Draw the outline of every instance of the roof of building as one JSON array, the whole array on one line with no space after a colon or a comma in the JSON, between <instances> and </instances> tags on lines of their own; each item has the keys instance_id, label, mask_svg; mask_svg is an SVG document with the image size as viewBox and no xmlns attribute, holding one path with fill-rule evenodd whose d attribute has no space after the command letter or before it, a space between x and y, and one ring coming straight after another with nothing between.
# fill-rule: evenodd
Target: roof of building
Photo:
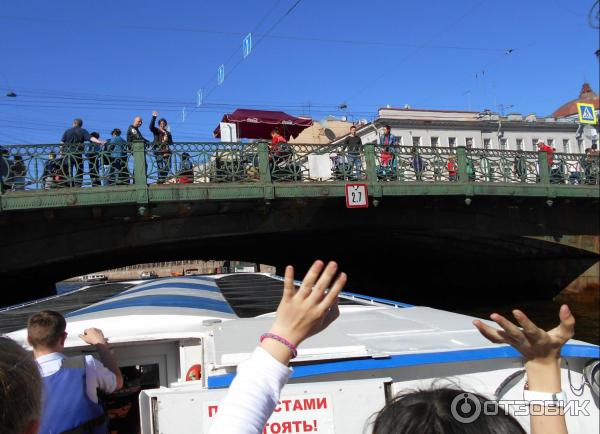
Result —
<instances>
[{"instance_id":1,"label":"roof of building","mask_svg":"<svg viewBox=\"0 0 600 434\"><path fill-rule=\"evenodd\" d=\"M555 111L553 112L552 116L556 118L560 118L574 115L578 114L577 103L584 103L593 104L596 109L600 109L600 96L592 90L591 86L587 83L584 83L578 98L570 101L564 104Z\"/></svg>"}]
</instances>

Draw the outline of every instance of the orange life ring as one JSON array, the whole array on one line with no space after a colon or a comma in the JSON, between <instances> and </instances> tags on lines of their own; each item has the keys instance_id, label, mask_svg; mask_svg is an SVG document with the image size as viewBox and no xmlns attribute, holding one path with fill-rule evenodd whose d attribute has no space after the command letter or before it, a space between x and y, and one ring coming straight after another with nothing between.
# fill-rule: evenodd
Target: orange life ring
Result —
<instances>
[{"instance_id":1,"label":"orange life ring","mask_svg":"<svg viewBox=\"0 0 600 434\"><path fill-rule=\"evenodd\" d=\"M200 364L196 364L191 366L188 370L186 374L186 381L192 381L199 380L201 379L201 375L202 369Z\"/></svg>"}]
</instances>

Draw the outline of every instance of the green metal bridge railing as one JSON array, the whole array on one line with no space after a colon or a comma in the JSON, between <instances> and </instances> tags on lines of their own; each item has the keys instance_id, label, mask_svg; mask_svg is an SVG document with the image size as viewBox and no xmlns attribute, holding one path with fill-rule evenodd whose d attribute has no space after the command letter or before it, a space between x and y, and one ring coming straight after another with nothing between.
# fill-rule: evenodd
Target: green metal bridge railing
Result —
<instances>
[{"instance_id":1,"label":"green metal bridge railing","mask_svg":"<svg viewBox=\"0 0 600 434\"><path fill-rule=\"evenodd\" d=\"M599 162L598 155L555 153L552 161L548 161L548 154L541 152L464 148L382 146L367 144L355 149L348 149L342 144L285 144L275 148L265 142L233 143L177 142L167 148L136 142L119 146L87 144L10 145L0 147L0 210L132 202L147 203L152 201L214 199L334 196L343 195L343 185L350 182L368 183L371 195L446 194L494 194L498 195L598 197Z\"/></svg>"}]
</instances>

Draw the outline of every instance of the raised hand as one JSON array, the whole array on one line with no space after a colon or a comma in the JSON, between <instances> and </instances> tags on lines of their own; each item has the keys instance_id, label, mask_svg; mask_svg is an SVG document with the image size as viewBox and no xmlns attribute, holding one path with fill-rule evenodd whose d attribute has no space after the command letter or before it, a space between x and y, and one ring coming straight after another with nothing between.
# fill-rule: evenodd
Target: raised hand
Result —
<instances>
[{"instance_id":1,"label":"raised hand","mask_svg":"<svg viewBox=\"0 0 600 434\"><path fill-rule=\"evenodd\" d=\"M157 111L153 111L152 115L153 117L157 117L158 116L158 112Z\"/></svg>"},{"instance_id":2,"label":"raised hand","mask_svg":"<svg viewBox=\"0 0 600 434\"><path fill-rule=\"evenodd\" d=\"M513 310L513 314L522 329L518 328L515 324L495 312L489 317L503 329L496 329L485 324L478 320L472 322L483 336L492 342L509 344L519 351L527 361L549 362L560 358L560 349L574 334L575 319L567 305L562 305L559 311L560 324L551 330L546 331L536 326L521 310Z\"/></svg>"},{"instance_id":3,"label":"raised hand","mask_svg":"<svg viewBox=\"0 0 600 434\"><path fill-rule=\"evenodd\" d=\"M88 328L84 330L84 334L80 334L79 336L82 340L88 344L93 345L102 345L107 344L107 340L104 336L102 330L95 328Z\"/></svg>"},{"instance_id":4,"label":"raised hand","mask_svg":"<svg viewBox=\"0 0 600 434\"><path fill-rule=\"evenodd\" d=\"M272 327L271 332L285 338L296 346L309 337L323 330L339 316L339 311L337 303L338 297L346 282L347 278L346 274L342 273L335 279L339 266L334 262L329 262L325 268L323 261L317 261L310 267L298 291L294 286L294 272L293 267L289 266L285 270L284 288L282 299L278 307L276 320Z\"/></svg>"}]
</instances>

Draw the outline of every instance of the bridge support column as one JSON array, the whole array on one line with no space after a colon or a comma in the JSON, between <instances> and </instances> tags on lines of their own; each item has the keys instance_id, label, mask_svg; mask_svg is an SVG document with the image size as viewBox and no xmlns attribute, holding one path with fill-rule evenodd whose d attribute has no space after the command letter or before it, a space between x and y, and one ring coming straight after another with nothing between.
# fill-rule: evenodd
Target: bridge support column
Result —
<instances>
[{"instance_id":1,"label":"bridge support column","mask_svg":"<svg viewBox=\"0 0 600 434\"><path fill-rule=\"evenodd\" d=\"M382 190L378 180L376 160L374 148L376 146L372 144L365 144L364 147L364 152L366 164L366 171L367 179L369 186L369 193L370 195L378 198L382 196Z\"/></svg>"},{"instance_id":2,"label":"bridge support column","mask_svg":"<svg viewBox=\"0 0 600 434\"><path fill-rule=\"evenodd\" d=\"M458 174L458 178L459 182L463 183L467 183L469 181L468 176L467 167L468 163L467 159L466 148L463 146L457 146L457 156Z\"/></svg>"},{"instance_id":3,"label":"bridge support column","mask_svg":"<svg viewBox=\"0 0 600 434\"><path fill-rule=\"evenodd\" d=\"M550 168L548 164L548 154L544 151L538 151L538 161L539 171L540 183L546 185L550 185Z\"/></svg>"},{"instance_id":4,"label":"bridge support column","mask_svg":"<svg viewBox=\"0 0 600 434\"><path fill-rule=\"evenodd\" d=\"M136 187L137 197L137 202L140 204L147 204L149 200L148 195L148 188L146 168L145 147L144 142L139 141L133 143L134 171L134 182Z\"/></svg>"},{"instance_id":5,"label":"bridge support column","mask_svg":"<svg viewBox=\"0 0 600 434\"><path fill-rule=\"evenodd\" d=\"M263 184L263 193L265 199L274 199L274 188L272 182L269 164L269 156L268 145L265 141L258 144L259 170L261 184Z\"/></svg>"}]
</instances>

